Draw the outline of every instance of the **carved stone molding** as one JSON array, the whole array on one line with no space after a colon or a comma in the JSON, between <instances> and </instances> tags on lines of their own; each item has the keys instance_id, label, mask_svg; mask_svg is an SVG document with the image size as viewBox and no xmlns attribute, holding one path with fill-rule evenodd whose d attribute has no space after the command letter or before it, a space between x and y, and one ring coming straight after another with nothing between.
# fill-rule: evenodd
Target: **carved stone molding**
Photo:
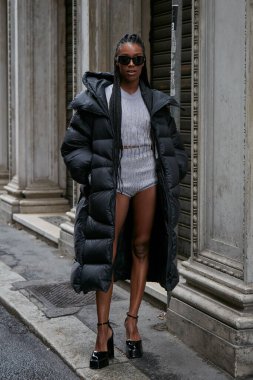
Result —
<instances>
[{"instance_id":1,"label":"carved stone molding","mask_svg":"<svg viewBox=\"0 0 253 380\"><path fill-rule=\"evenodd\" d=\"M203 257L202 255L198 255L195 260L199 263L200 263L206 266L229 275L239 279L243 279L243 274L242 270L235 268L228 267L228 264L217 261L212 258L211 259L209 258Z\"/></svg>"},{"instance_id":2,"label":"carved stone molding","mask_svg":"<svg viewBox=\"0 0 253 380\"><path fill-rule=\"evenodd\" d=\"M245 280L248 282L253 282L253 221L252 217L253 203L253 198L252 194L253 184L252 166L253 158L253 106L252 108L253 100L253 0L246 0L246 25L247 25L245 38L246 60L246 72L245 81L246 90L244 95L245 97L245 110L246 114L245 121L246 121L245 128L246 141L245 146L245 222L244 235L245 233L244 245L245 261L247 264L245 267Z\"/></svg>"},{"instance_id":3,"label":"carved stone molding","mask_svg":"<svg viewBox=\"0 0 253 380\"><path fill-rule=\"evenodd\" d=\"M192 253L193 257L197 256L199 252L198 233L198 189L198 184L199 172L198 163L199 159L198 155L199 137L199 120L198 116L199 102L199 89L198 85L199 77L199 0L195 0L193 4L193 19L192 26L193 30L192 35L192 47L193 45L192 54L193 58L192 65L192 87L193 91L192 108L192 166L191 170L192 176L192 208L191 212L192 218Z\"/></svg>"}]
</instances>

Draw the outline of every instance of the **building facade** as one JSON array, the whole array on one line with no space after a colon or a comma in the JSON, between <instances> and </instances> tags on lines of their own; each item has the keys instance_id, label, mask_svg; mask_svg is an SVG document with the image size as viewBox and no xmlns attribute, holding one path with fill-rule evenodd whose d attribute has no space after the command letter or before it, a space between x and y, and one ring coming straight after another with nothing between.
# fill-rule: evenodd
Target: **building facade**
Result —
<instances>
[{"instance_id":1,"label":"building facade","mask_svg":"<svg viewBox=\"0 0 253 380\"><path fill-rule=\"evenodd\" d=\"M181 215L178 229L179 241L178 248L179 264L182 280L173 292L168 307L168 329L207 358L236 377L253 374L253 207L252 198L253 180L251 172L253 161L252 103L253 81L252 69L253 0L182 0L182 21L179 25L182 34L181 47L181 78L179 96L183 110L177 120L190 158L189 171L181 186ZM72 112L67 106L72 99L82 88L81 77L85 71L112 71L115 43L127 32L141 34L146 46L148 64L152 87L170 93L172 0L18 0L0 0L0 189L2 193L0 207L1 219L11 223L19 215L51 213L67 215L68 219L60 226L59 246L61 250L73 254L73 224L79 188L68 175L60 155L60 146Z\"/></svg>"}]
</instances>

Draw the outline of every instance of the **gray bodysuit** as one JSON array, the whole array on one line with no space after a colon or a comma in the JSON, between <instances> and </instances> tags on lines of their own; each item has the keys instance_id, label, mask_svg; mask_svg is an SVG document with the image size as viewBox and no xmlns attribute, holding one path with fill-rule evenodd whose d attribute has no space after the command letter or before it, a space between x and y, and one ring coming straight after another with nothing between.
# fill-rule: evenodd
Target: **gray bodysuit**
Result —
<instances>
[{"instance_id":1,"label":"gray bodysuit","mask_svg":"<svg viewBox=\"0 0 253 380\"><path fill-rule=\"evenodd\" d=\"M155 185L157 182L154 153L151 146L150 129L150 115L141 95L139 87L136 93L130 94L121 89L121 105L122 109L121 134L123 149L121 163L120 183L118 184L117 191L129 197L133 197L137 193ZM109 105L113 85L109 85L105 91L108 104Z\"/></svg>"}]
</instances>

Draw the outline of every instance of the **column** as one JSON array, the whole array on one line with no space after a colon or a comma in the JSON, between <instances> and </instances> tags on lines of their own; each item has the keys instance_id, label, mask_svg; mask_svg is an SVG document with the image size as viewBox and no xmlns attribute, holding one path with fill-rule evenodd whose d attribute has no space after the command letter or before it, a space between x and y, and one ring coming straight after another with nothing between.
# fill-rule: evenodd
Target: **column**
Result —
<instances>
[{"instance_id":1,"label":"column","mask_svg":"<svg viewBox=\"0 0 253 380\"><path fill-rule=\"evenodd\" d=\"M142 28L142 22L148 20L144 17L147 12L141 12L141 2L134 0L126 2L117 0L83 0L77 3L77 9L76 13L77 17L76 34L75 38L77 42L76 55L72 57L75 63L74 68L73 78L77 81L73 85L74 92L73 96L83 89L81 81L82 76L85 71L113 71L113 59L115 46L119 39L126 33L140 33ZM64 254L73 255L73 241L75 210L74 206L67 214L69 221L61 225L59 244L59 248ZM145 24L142 29L146 31L147 25Z\"/></svg>"},{"instance_id":2,"label":"column","mask_svg":"<svg viewBox=\"0 0 253 380\"><path fill-rule=\"evenodd\" d=\"M194 0L193 5L193 63L192 180L192 251L190 261L183 262L181 272L184 280L174 289L168 311L167 328L200 353L235 377L253 375L253 191L253 176L251 168L253 164L253 112L251 107L253 99L253 0Z\"/></svg>"},{"instance_id":3,"label":"column","mask_svg":"<svg viewBox=\"0 0 253 380\"><path fill-rule=\"evenodd\" d=\"M7 77L8 73L7 64L8 59L7 58L7 0L0 0L0 76L1 80L0 85L0 192L2 192L4 187L8 182L9 178L9 174L8 151L8 90Z\"/></svg>"},{"instance_id":4,"label":"column","mask_svg":"<svg viewBox=\"0 0 253 380\"><path fill-rule=\"evenodd\" d=\"M63 197L63 189L65 185L65 169L60 156L60 141L62 141L65 130L65 73L64 56L65 48L64 43L65 27L64 0L46 0L42 2L38 0L9 0L8 12L10 21L9 29L9 69L10 105L12 112L9 125L12 149L11 155L12 161L11 180L6 187L7 194L1 196L1 208L6 220L11 220L13 213L63 212L68 209L68 203Z\"/></svg>"}]
</instances>

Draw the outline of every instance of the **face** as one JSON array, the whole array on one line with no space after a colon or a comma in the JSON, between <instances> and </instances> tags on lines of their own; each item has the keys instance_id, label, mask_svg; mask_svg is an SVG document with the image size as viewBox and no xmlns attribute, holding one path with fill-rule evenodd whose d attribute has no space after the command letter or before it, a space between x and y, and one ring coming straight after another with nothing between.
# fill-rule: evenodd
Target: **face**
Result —
<instances>
[{"instance_id":1,"label":"face","mask_svg":"<svg viewBox=\"0 0 253 380\"><path fill-rule=\"evenodd\" d=\"M116 63L119 69L121 80L123 82L130 83L134 82L138 82L141 74L144 63L140 65L136 66L132 60L130 60L129 64L125 65L118 63ZM143 56L143 53L141 45L129 43L124 43L126 44L121 45L118 50L117 52L117 56L126 56L130 57Z\"/></svg>"}]
</instances>

